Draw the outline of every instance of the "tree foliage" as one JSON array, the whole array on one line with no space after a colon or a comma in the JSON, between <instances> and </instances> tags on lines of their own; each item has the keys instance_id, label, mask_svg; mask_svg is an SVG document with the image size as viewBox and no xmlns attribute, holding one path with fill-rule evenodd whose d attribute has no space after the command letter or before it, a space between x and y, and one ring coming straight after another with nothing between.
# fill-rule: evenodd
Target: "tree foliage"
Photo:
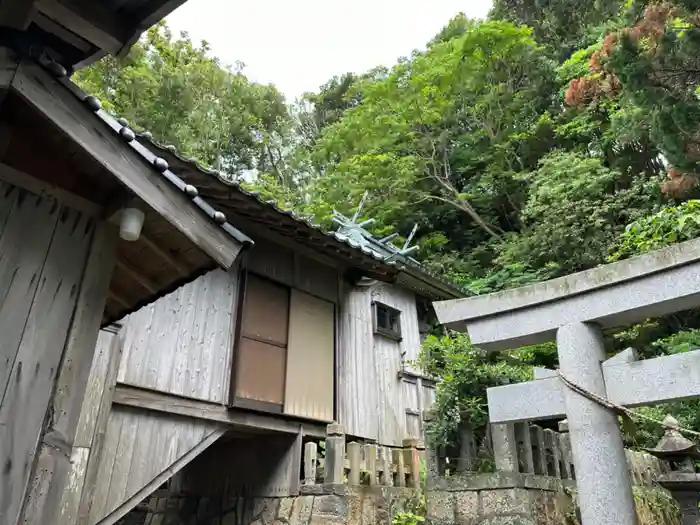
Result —
<instances>
[{"instance_id":1,"label":"tree foliage","mask_svg":"<svg viewBox=\"0 0 700 525\"><path fill-rule=\"evenodd\" d=\"M77 74L75 80L87 91L101 98L106 109L124 117L136 127L150 131L157 140L174 145L185 154L224 171L232 176L238 176L253 168L283 176L281 168L289 125L289 114L282 96L274 87L251 83L242 72L222 67L218 60L210 57L208 43L196 46L187 38L175 39L165 24L161 23L148 30L124 60L110 56Z\"/></svg>"}]
</instances>

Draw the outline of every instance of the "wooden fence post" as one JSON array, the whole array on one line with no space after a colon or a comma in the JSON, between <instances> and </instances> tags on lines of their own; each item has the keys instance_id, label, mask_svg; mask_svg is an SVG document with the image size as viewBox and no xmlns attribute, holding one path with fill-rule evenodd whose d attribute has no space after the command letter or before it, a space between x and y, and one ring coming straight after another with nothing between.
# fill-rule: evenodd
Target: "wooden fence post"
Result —
<instances>
[{"instance_id":1,"label":"wooden fence post","mask_svg":"<svg viewBox=\"0 0 700 525\"><path fill-rule=\"evenodd\" d=\"M327 484L344 484L345 444L345 435L342 426L336 423L332 423L327 426L327 432L325 456L324 471L324 482Z\"/></svg>"},{"instance_id":2,"label":"wooden fence post","mask_svg":"<svg viewBox=\"0 0 700 525\"><path fill-rule=\"evenodd\" d=\"M364 451L365 463L365 468L368 474L369 479L368 482L371 487L377 484L376 460L377 452L377 446L372 444L368 444L363 446Z\"/></svg>"},{"instance_id":3,"label":"wooden fence post","mask_svg":"<svg viewBox=\"0 0 700 525\"><path fill-rule=\"evenodd\" d=\"M550 429L545 429L544 432L546 445L550 453L551 460L553 464L553 468L548 473L552 476L561 479L562 477L560 466L561 456L561 452L559 446L558 434Z\"/></svg>"},{"instance_id":4,"label":"wooden fence post","mask_svg":"<svg viewBox=\"0 0 700 525\"><path fill-rule=\"evenodd\" d=\"M409 464L410 469L408 485L413 488L416 488L420 486L420 465L421 467L420 459L417 448L418 440L411 438L403 440L405 462Z\"/></svg>"},{"instance_id":5,"label":"wooden fence post","mask_svg":"<svg viewBox=\"0 0 700 525\"><path fill-rule=\"evenodd\" d=\"M527 423L518 423L514 425L514 432L517 445L518 462L519 466L522 465L523 471L526 473L534 474L535 471L531 438L529 424Z\"/></svg>"},{"instance_id":6,"label":"wooden fence post","mask_svg":"<svg viewBox=\"0 0 700 525\"><path fill-rule=\"evenodd\" d=\"M535 473L539 475L547 475L546 447L545 447L543 430L540 426L532 425L530 427L531 439L533 450L533 454Z\"/></svg>"},{"instance_id":7,"label":"wooden fence post","mask_svg":"<svg viewBox=\"0 0 700 525\"><path fill-rule=\"evenodd\" d=\"M424 432L423 439L425 447L425 457L427 473L427 477L430 479L436 479L440 474L440 462L437 447L431 443L427 430L431 421L435 418L431 409L423 410L423 428ZM393 463L396 464L398 470L398 463L397 458L401 457L401 465L403 470L403 457L402 453L397 454L396 451L393 451ZM405 477L402 478L403 484L399 486L405 486ZM397 469L397 482L399 478Z\"/></svg>"},{"instance_id":8,"label":"wooden fence post","mask_svg":"<svg viewBox=\"0 0 700 525\"><path fill-rule=\"evenodd\" d=\"M306 442L304 449L304 485L313 485L316 483L317 445L315 442Z\"/></svg>"},{"instance_id":9,"label":"wooden fence post","mask_svg":"<svg viewBox=\"0 0 700 525\"><path fill-rule=\"evenodd\" d=\"M393 451L394 462L396 465L396 479L395 486L400 487L405 487L406 483L405 467L404 458L404 453L402 449L397 449Z\"/></svg>"},{"instance_id":10,"label":"wooden fence post","mask_svg":"<svg viewBox=\"0 0 700 525\"><path fill-rule=\"evenodd\" d=\"M457 467L457 472L469 472L474 470L475 466L477 452L476 449L476 444L473 430L470 424L465 422L460 425L460 449Z\"/></svg>"},{"instance_id":11,"label":"wooden fence post","mask_svg":"<svg viewBox=\"0 0 700 525\"><path fill-rule=\"evenodd\" d=\"M494 457L497 471L504 472L518 472L517 442L515 437L514 424L492 424L491 428L492 444L494 453Z\"/></svg>"},{"instance_id":12,"label":"wooden fence post","mask_svg":"<svg viewBox=\"0 0 700 525\"><path fill-rule=\"evenodd\" d=\"M562 460L564 469L562 473L564 479L574 480L574 474L572 464L572 453L571 448L570 437L568 433L560 433L559 436L560 446L562 453Z\"/></svg>"},{"instance_id":13,"label":"wooden fence post","mask_svg":"<svg viewBox=\"0 0 700 525\"><path fill-rule=\"evenodd\" d=\"M348 481L349 485L360 485L361 481L361 473L360 469L361 459L361 447L359 443L355 442L352 442L347 445L347 453L349 466Z\"/></svg>"},{"instance_id":14,"label":"wooden fence post","mask_svg":"<svg viewBox=\"0 0 700 525\"><path fill-rule=\"evenodd\" d=\"M380 484L384 486L393 486L392 464L391 451L386 447L380 447L379 452L380 478Z\"/></svg>"}]
</instances>

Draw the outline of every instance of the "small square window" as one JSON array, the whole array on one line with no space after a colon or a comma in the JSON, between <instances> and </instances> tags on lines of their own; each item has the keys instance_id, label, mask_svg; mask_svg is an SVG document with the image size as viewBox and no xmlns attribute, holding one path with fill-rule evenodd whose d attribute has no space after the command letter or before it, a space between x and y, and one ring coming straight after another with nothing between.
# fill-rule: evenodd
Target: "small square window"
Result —
<instances>
[{"instance_id":1,"label":"small square window","mask_svg":"<svg viewBox=\"0 0 700 525\"><path fill-rule=\"evenodd\" d=\"M389 306L378 302L373 302L373 314L374 333L400 341L402 339L401 332L400 311Z\"/></svg>"}]
</instances>

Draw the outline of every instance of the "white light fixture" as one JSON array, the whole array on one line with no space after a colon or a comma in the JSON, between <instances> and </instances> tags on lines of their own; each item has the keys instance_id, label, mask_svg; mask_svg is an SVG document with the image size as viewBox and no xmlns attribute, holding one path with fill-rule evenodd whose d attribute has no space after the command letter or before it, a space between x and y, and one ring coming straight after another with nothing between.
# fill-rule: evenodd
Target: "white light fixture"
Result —
<instances>
[{"instance_id":1,"label":"white light fixture","mask_svg":"<svg viewBox=\"0 0 700 525\"><path fill-rule=\"evenodd\" d=\"M120 225L120 236L123 240L132 242L138 240L140 236L145 217L143 212L136 208L126 208L121 210Z\"/></svg>"}]
</instances>

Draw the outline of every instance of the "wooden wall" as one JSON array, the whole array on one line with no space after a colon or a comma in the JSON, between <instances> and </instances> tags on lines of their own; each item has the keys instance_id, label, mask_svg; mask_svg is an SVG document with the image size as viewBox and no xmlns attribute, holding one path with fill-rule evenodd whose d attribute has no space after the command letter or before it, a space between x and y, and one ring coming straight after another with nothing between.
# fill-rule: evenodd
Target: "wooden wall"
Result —
<instances>
[{"instance_id":1,"label":"wooden wall","mask_svg":"<svg viewBox=\"0 0 700 525\"><path fill-rule=\"evenodd\" d=\"M420 382L414 379L407 382L401 377L401 373L418 374L407 362L418 357L421 345L415 296L411 291L387 284L380 284L370 287L359 287L343 290L340 311L338 366L338 421L343 424L348 435L374 440L383 445L399 446L405 438L414 436L417 431L413 424L420 425L420 417L412 413L415 407L420 407L417 396L424 395ZM396 341L373 333L372 301L381 302L401 311L402 341Z\"/></svg>"},{"instance_id":2,"label":"wooden wall","mask_svg":"<svg viewBox=\"0 0 700 525\"><path fill-rule=\"evenodd\" d=\"M95 223L90 217L73 210L46 196L38 196L0 181L0 463L2 470L0 497L0 525L13 525L17 520L27 487L37 447L42 437L48 407L51 399L79 295L88 253L93 237Z\"/></svg>"},{"instance_id":3,"label":"wooden wall","mask_svg":"<svg viewBox=\"0 0 700 525\"><path fill-rule=\"evenodd\" d=\"M95 488L89 519L89 525L100 523L107 516L116 511L122 516L196 456L193 451L200 453L224 433L216 423L115 405L110 414L99 466L99 474ZM105 523L115 523L116 517Z\"/></svg>"},{"instance_id":4,"label":"wooden wall","mask_svg":"<svg viewBox=\"0 0 700 525\"><path fill-rule=\"evenodd\" d=\"M118 382L203 400L225 403L227 399L230 379L232 338L234 321L234 307L237 290L237 272L227 273L221 270L215 270L186 285L146 307L128 316L123 320L124 348L119 370Z\"/></svg>"}]
</instances>

